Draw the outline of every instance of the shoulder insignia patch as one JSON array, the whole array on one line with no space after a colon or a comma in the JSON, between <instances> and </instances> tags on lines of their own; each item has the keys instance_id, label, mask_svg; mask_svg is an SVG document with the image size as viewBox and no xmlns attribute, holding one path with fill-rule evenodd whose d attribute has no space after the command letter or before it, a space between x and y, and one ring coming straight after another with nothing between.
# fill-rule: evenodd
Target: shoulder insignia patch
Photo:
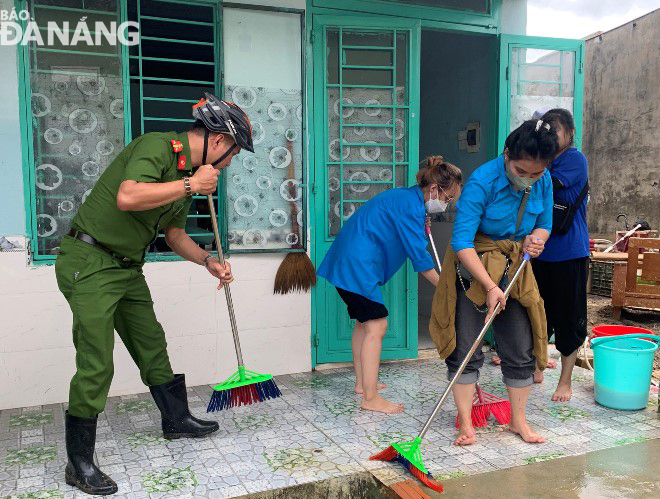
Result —
<instances>
[{"instance_id":1,"label":"shoulder insignia patch","mask_svg":"<svg viewBox=\"0 0 660 499\"><path fill-rule=\"evenodd\" d=\"M173 150L175 153L179 153L183 151L183 146L180 140L172 140L170 141L172 145Z\"/></svg>"}]
</instances>

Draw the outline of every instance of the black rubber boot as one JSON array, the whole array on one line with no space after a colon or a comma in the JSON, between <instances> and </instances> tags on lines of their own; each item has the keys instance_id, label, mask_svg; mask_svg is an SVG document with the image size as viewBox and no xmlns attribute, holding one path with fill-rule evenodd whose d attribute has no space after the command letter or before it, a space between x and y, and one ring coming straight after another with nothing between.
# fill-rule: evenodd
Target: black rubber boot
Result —
<instances>
[{"instance_id":1,"label":"black rubber boot","mask_svg":"<svg viewBox=\"0 0 660 499\"><path fill-rule=\"evenodd\" d=\"M162 427L164 438L169 439L177 439L183 437L201 437L219 430L219 424L215 421L207 421L196 418L189 411L184 374L176 374L174 380L167 383L150 387L151 393L162 415Z\"/></svg>"},{"instance_id":2,"label":"black rubber boot","mask_svg":"<svg viewBox=\"0 0 660 499\"><path fill-rule=\"evenodd\" d=\"M66 432L66 446L68 461L65 471L65 481L68 485L75 486L87 494L96 495L109 495L117 492L118 488L115 482L94 464L93 457L95 446L97 418L80 418L67 414L65 426Z\"/></svg>"}]
</instances>

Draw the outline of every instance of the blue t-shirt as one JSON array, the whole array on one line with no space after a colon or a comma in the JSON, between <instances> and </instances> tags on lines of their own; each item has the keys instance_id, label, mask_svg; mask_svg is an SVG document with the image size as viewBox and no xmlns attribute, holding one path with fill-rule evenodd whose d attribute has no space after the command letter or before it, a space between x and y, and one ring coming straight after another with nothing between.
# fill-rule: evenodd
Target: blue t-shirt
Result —
<instances>
[{"instance_id":1,"label":"blue t-shirt","mask_svg":"<svg viewBox=\"0 0 660 499\"><path fill-rule=\"evenodd\" d=\"M423 272L431 269L435 266L427 249L427 242L425 232L425 210L423 194L420 188L416 187L390 189L374 197L366 203L346 221L318 269L317 274L329 281L332 285L363 296L378 303L384 303L380 288L400 269L406 258L410 258L415 272Z\"/></svg>"},{"instance_id":2,"label":"blue t-shirt","mask_svg":"<svg viewBox=\"0 0 660 499\"><path fill-rule=\"evenodd\" d=\"M578 208L576 212L571 226L567 233L561 235L553 234L546 243L544 250L538 259L544 261L555 262L587 257L590 253L589 242L589 236L586 219L587 196ZM588 179L588 166L586 157L575 148L570 148L563 153L553 161L550 175L560 181L563 187L555 191L554 195L555 199L568 202L574 204Z\"/></svg>"},{"instance_id":3,"label":"blue t-shirt","mask_svg":"<svg viewBox=\"0 0 660 499\"><path fill-rule=\"evenodd\" d=\"M482 165L470 175L457 203L457 213L452 234L451 247L456 252L468 248L474 248L474 241L477 231L495 240L508 239L516 228L518 214L524 191L516 191L511 185L506 175L503 154L499 157ZM539 228L551 231L552 225L552 210L553 202L551 177L547 170L543 174L532 186L521 224L515 236L516 241L529 234L533 230Z\"/></svg>"}]
</instances>

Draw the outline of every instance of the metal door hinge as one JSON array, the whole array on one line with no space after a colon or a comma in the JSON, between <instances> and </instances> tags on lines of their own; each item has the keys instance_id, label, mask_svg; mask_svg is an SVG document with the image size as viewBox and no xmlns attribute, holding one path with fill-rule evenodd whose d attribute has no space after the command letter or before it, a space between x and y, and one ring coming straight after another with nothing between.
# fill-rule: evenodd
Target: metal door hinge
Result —
<instances>
[{"instance_id":1,"label":"metal door hinge","mask_svg":"<svg viewBox=\"0 0 660 499\"><path fill-rule=\"evenodd\" d=\"M505 72L505 79L508 80L509 80L509 68L507 65Z\"/></svg>"},{"instance_id":2,"label":"metal door hinge","mask_svg":"<svg viewBox=\"0 0 660 499\"><path fill-rule=\"evenodd\" d=\"M314 347L318 347L319 345L319 338L318 334L316 334L313 336L312 343Z\"/></svg>"},{"instance_id":3,"label":"metal door hinge","mask_svg":"<svg viewBox=\"0 0 660 499\"><path fill-rule=\"evenodd\" d=\"M310 39L310 44L314 44L315 40L315 34L314 30L311 30L310 32L310 36L309 41Z\"/></svg>"}]
</instances>

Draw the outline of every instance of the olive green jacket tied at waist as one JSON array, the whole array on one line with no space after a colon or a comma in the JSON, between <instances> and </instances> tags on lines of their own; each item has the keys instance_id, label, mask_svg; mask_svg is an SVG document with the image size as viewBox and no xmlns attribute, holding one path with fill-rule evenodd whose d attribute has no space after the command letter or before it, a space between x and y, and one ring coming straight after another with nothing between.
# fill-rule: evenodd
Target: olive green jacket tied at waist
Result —
<instances>
[{"instance_id":1,"label":"olive green jacket tied at waist","mask_svg":"<svg viewBox=\"0 0 660 499\"><path fill-rule=\"evenodd\" d=\"M457 295L456 288L456 264L460 260L449 244L447 249L440 277L432 303L430 334L436 346L441 359L447 358L456 348L456 338L455 319ZM527 265L511 290L510 297L518 301L527 311L530 320L533 337L533 352L536 358L537 366L541 369L545 369L547 362L547 325L544 305L531 266ZM507 255L512 261L508 273L509 279L512 279L523 260L521 243L508 240L494 240L482 234L477 234L474 243L476 252L482 255L481 261L493 281L499 284L505 271ZM487 292L477 280L473 280L466 296L479 307L485 305Z\"/></svg>"}]
</instances>

